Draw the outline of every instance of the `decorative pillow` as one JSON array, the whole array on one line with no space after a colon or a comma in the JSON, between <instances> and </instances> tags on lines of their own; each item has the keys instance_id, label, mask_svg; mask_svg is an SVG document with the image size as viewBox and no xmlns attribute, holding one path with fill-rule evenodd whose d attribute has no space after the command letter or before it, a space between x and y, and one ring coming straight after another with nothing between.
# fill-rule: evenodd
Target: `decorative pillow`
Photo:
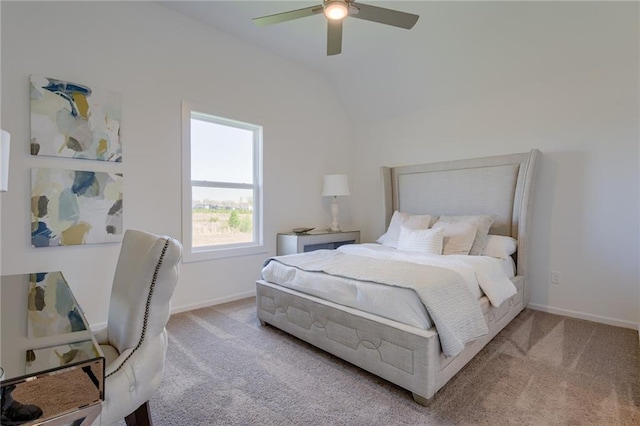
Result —
<instances>
[{"instance_id":1,"label":"decorative pillow","mask_svg":"<svg viewBox=\"0 0 640 426\"><path fill-rule=\"evenodd\" d=\"M399 239L400 228L405 219L406 214L398 211L394 211L386 233L381 236L377 241L381 244L392 247L397 248L398 239Z\"/></svg>"},{"instance_id":2,"label":"decorative pillow","mask_svg":"<svg viewBox=\"0 0 640 426\"><path fill-rule=\"evenodd\" d=\"M469 251L468 255L480 255L484 247L489 230L491 226L497 217L494 213L493 215L446 216L441 216L439 220L447 223L460 222L468 222L476 224L476 232L473 243Z\"/></svg>"},{"instance_id":3,"label":"decorative pillow","mask_svg":"<svg viewBox=\"0 0 640 426\"><path fill-rule=\"evenodd\" d=\"M378 239L378 242L386 246L397 248L400 235L401 226L404 224L408 227L415 229L425 229L430 227L431 217L430 215L411 215L403 212L395 211L393 215L386 233Z\"/></svg>"},{"instance_id":4,"label":"decorative pillow","mask_svg":"<svg viewBox=\"0 0 640 426\"><path fill-rule=\"evenodd\" d=\"M432 216L427 214L423 215L416 215L408 214L408 217L403 224L410 228L415 229L425 229L430 228L432 220Z\"/></svg>"},{"instance_id":5,"label":"decorative pillow","mask_svg":"<svg viewBox=\"0 0 640 426\"><path fill-rule=\"evenodd\" d=\"M474 243L470 251L469 255L480 255L486 243L487 236L491 226L497 217L496 213L491 215L484 215L478 216L478 226Z\"/></svg>"},{"instance_id":6,"label":"decorative pillow","mask_svg":"<svg viewBox=\"0 0 640 426\"><path fill-rule=\"evenodd\" d=\"M444 232L446 228L432 229L413 229L402 224L401 228L398 249L435 255L440 255L442 252Z\"/></svg>"},{"instance_id":7,"label":"decorative pillow","mask_svg":"<svg viewBox=\"0 0 640 426\"><path fill-rule=\"evenodd\" d=\"M516 252L517 248L517 240L509 236L489 235L487 237L485 246L482 252L482 255L489 256L501 259L506 259Z\"/></svg>"},{"instance_id":8,"label":"decorative pillow","mask_svg":"<svg viewBox=\"0 0 640 426\"><path fill-rule=\"evenodd\" d=\"M451 222L443 221L442 217L434 224L432 229L437 229L444 228L443 249L441 253L445 255L456 254L468 255L474 241L477 229L477 221L455 221Z\"/></svg>"}]
</instances>

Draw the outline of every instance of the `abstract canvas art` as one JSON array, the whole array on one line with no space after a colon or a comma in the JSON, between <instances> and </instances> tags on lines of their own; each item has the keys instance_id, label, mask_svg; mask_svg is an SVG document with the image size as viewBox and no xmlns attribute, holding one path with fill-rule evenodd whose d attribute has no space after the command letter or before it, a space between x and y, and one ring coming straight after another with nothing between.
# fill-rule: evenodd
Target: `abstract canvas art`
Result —
<instances>
[{"instance_id":1,"label":"abstract canvas art","mask_svg":"<svg viewBox=\"0 0 640 426\"><path fill-rule=\"evenodd\" d=\"M117 162L122 162L122 150L120 138L121 106L121 96L115 92L57 79L32 75L30 88L31 122L31 154Z\"/></svg>"},{"instance_id":2,"label":"abstract canvas art","mask_svg":"<svg viewBox=\"0 0 640 426\"><path fill-rule=\"evenodd\" d=\"M40 168L31 170L32 193L31 198L31 243L33 247L61 246L115 242L121 241L123 232L122 224L123 202L122 190L123 182L122 174L116 173Z\"/></svg>"}]
</instances>

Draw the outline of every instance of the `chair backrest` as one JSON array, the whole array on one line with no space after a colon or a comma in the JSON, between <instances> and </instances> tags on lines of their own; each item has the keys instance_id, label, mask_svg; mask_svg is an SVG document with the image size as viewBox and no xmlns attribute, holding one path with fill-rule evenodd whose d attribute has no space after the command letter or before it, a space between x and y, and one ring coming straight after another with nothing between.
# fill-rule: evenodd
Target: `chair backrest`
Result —
<instances>
[{"instance_id":1,"label":"chair backrest","mask_svg":"<svg viewBox=\"0 0 640 426\"><path fill-rule=\"evenodd\" d=\"M160 236L142 231L129 229L125 231L114 277L109 308L108 327L107 332L109 343L121 353L125 350L141 344L144 339L153 337L162 332L169 318L170 300L176 287L182 253L182 245L178 240L165 236Z\"/></svg>"}]
</instances>

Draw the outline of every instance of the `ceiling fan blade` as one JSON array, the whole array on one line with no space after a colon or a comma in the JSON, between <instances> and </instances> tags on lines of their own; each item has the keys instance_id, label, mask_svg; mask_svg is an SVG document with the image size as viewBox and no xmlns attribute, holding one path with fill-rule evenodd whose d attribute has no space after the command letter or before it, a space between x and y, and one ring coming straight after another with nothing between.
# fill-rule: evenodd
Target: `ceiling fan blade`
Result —
<instances>
[{"instance_id":1,"label":"ceiling fan blade","mask_svg":"<svg viewBox=\"0 0 640 426\"><path fill-rule=\"evenodd\" d=\"M418 19L419 15L412 14L395 10L353 2L351 5L358 9L349 13L349 16L357 18L407 29L410 29L414 26Z\"/></svg>"},{"instance_id":2,"label":"ceiling fan blade","mask_svg":"<svg viewBox=\"0 0 640 426\"><path fill-rule=\"evenodd\" d=\"M323 6L319 4L318 6L314 6L296 10L265 16L251 19L258 26L265 26L279 23L310 16L323 12Z\"/></svg>"},{"instance_id":3,"label":"ceiling fan blade","mask_svg":"<svg viewBox=\"0 0 640 426\"><path fill-rule=\"evenodd\" d=\"M341 53L342 43L342 37L343 21L342 19L338 20L327 19L328 24L327 37L327 55L335 55Z\"/></svg>"}]
</instances>

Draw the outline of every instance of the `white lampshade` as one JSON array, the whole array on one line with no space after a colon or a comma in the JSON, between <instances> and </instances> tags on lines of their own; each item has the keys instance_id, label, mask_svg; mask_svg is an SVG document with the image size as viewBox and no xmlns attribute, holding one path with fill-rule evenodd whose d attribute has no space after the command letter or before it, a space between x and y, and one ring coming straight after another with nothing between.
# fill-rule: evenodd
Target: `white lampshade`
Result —
<instances>
[{"instance_id":1,"label":"white lampshade","mask_svg":"<svg viewBox=\"0 0 640 426\"><path fill-rule=\"evenodd\" d=\"M4 130L0 130L1 134L0 153L0 192L6 192L8 188L8 182L9 160L10 138L10 134Z\"/></svg>"},{"instance_id":2,"label":"white lampshade","mask_svg":"<svg viewBox=\"0 0 640 426\"><path fill-rule=\"evenodd\" d=\"M322 196L346 196L350 194L348 183L348 176L343 174L333 174L329 175L324 175L324 182Z\"/></svg>"}]
</instances>

